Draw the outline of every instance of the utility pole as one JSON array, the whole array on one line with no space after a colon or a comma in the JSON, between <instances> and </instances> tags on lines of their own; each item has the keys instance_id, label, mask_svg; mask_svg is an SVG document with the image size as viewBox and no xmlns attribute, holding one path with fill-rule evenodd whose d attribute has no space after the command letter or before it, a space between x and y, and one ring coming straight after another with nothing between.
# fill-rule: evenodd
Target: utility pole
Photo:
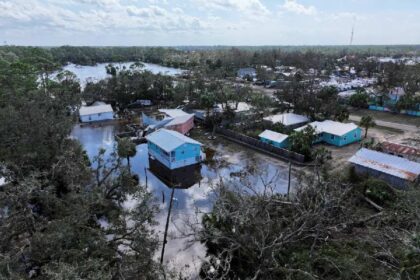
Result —
<instances>
[{"instance_id":1,"label":"utility pole","mask_svg":"<svg viewBox=\"0 0 420 280\"><path fill-rule=\"evenodd\" d=\"M287 197L289 200L290 198L290 192L291 180L291 176L292 164L290 160L289 162L289 166L288 181Z\"/></svg>"},{"instance_id":2,"label":"utility pole","mask_svg":"<svg viewBox=\"0 0 420 280\"><path fill-rule=\"evenodd\" d=\"M172 208L173 202L173 200L175 189L176 188L172 187L171 198L170 196L170 201L167 218L165 228L164 234L163 243L161 254L160 262L162 265L163 261L164 254L165 248L165 246L167 242L167 236L169 224L170 216Z\"/></svg>"}]
</instances>

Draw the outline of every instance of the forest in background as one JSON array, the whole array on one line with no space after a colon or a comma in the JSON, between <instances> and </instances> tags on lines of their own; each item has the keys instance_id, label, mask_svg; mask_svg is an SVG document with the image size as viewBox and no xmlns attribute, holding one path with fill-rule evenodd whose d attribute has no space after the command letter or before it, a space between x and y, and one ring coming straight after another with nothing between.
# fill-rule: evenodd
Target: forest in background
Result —
<instances>
[{"instance_id":1,"label":"forest in background","mask_svg":"<svg viewBox=\"0 0 420 280\"><path fill-rule=\"evenodd\" d=\"M6 178L6 184L0 187L0 279L166 279L190 279L191 275L181 275L176 271L166 271L153 257L159 246L159 238L152 229L157 209L153 198L123 162L126 153L116 150L111 160L106 163L102 152L90 163L80 143L68 137L77 117L71 113L80 106L82 95L79 82L69 72L52 81L47 74L67 61L66 51L59 55L43 48L14 48L1 47L0 52L0 175ZM395 190L378 180L356 176L352 169L342 171L338 174L329 174L331 163L325 153L319 153L314 160L320 164L318 169L299 182L297 194L289 199L275 193L270 184L265 184L265 191L259 192L252 185L240 186L221 182L215 188L217 201L212 212L205 215L201 227L193 228L194 238L207 246L208 260L200 269L200 278L208 279L418 279L420 275L420 193L417 185L404 192ZM143 78L164 86L170 84L146 73L133 75L127 70L116 74L117 87L111 82L108 93L118 88L124 93L121 81L130 81L130 88L142 92L143 83L135 83ZM197 100L207 104L208 95L227 95L216 82L195 92ZM139 204L132 209L124 209L122 205L129 195L137 197ZM76 57L83 57L84 61L98 61L99 54L80 51ZM180 54L171 49L164 52ZM100 221L107 221L108 226L103 226ZM229 92L230 98L234 98L234 92Z\"/></svg>"}]
</instances>

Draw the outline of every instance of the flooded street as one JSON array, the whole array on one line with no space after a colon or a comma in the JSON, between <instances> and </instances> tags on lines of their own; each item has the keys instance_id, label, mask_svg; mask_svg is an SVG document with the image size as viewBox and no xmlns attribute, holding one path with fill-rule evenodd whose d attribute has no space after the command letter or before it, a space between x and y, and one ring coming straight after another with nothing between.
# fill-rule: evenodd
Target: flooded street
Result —
<instances>
[{"instance_id":1,"label":"flooded street","mask_svg":"<svg viewBox=\"0 0 420 280\"><path fill-rule=\"evenodd\" d=\"M164 261L171 267L176 267L187 273L197 273L200 267L201 259L205 257L205 247L197 242L186 242L192 238L188 238L184 235L190 233L187 224L200 225L202 214L210 212L214 201L213 188L221 180L240 185L250 185L259 189L265 184L273 183L278 193L286 193L288 182L288 164L257 153L251 150L230 142L219 137L215 141L208 140L206 133L195 128L190 136L215 150L214 160L209 163L204 163L197 167L200 176L190 175L197 180L193 182L186 177L184 189L175 189L174 200ZM156 218L159 225L155 228L161 242L162 241L170 198L171 189L160 180L163 174L157 174L160 170L151 170L149 161L147 144L137 145L137 154L131 161L132 170L139 175L142 184L146 184L147 177L147 189L155 195L160 211ZM72 131L72 136L79 140L84 147L90 159L97 155L100 148L105 148L109 157L115 144L114 134L118 131L118 125L87 126L81 127L77 124ZM125 206L129 207L135 205L136 201L127 201ZM296 179L292 179L292 189Z\"/></svg>"}]
</instances>

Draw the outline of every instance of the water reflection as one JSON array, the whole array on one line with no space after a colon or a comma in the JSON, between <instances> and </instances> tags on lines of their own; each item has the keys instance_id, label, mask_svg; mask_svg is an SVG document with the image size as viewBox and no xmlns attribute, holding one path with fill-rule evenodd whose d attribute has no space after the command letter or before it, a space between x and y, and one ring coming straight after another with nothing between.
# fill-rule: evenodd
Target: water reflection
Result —
<instances>
[{"instance_id":1,"label":"water reflection","mask_svg":"<svg viewBox=\"0 0 420 280\"><path fill-rule=\"evenodd\" d=\"M150 172L160 180L167 186L171 188L183 189L187 189L200 182L202 178L201 173L201 164L197 164L186 166L181 168L173 169L168 168L157 160L149 156L149 168Z\"/></svg>"},{"instance_id":2,"label":"water reflection","mask_svg":"<svg viewBox=\"0 0 420 280\"><path fill-rule=\"evenodd\" d=\"M188 232L188 225L194 224L200 224L203 213L210 212L215 199L213 190L215 185L221 181L233 183L238 186L249 185L260 188L272 181L276 185L277 191L282 193L287 190L288 172L288 165L227 141L220 138L210 142L203 132L195 130L191 137L201 142L215 150L214 160L182 170L171 173L149 158L147 144L137 145L137 155L131 159L132 171L139 175L142 184L147 184L147 188L156 196L161 212L155 217L159 224L155 230L162 241L171 191L171 187L177 187L175 192L174 201L169 228L168 243L165 250L165 261L169 266L192 274L197 273L201 262L205 257L205 247L197 242L189 243L188 248L185 243L191 239L186 236ZM118 133L119 127L115 125L91 126L82 126L76 125L72 132L72 136L80 141L84 147L90 159L97 155L100 148L106 149L106 156L112 153L115 143L114 135ZM129 199L124 203L124 207L134 207L136 203L135 199ZM292 186L296 183L293 179Z\"/></svg>"}]
</instances>

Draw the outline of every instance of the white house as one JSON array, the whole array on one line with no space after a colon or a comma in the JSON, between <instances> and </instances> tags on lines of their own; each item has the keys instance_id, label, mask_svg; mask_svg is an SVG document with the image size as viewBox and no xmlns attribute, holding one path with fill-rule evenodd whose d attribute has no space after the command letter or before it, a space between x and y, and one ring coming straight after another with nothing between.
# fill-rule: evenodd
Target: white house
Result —
<instances>
[{"instance_id":1,"label":"white house","mask_svg":"<svg viewBox=\"0 0 420 280\"><path fill-rule=\"evenodd\" d=\"M309 122L309 119L305 116L292 113L283 113L285 114L281 114L269 116L264 118L264 120L272 123L273 124L280 123L287 127L295 128L303 125Z\"/></svg>"},{"instance_id":2,"label":"white house","mask_svg":"<svg viewBox=\"0 0 420 280\"><path fill-rule=\"evenodd\" d=\"M102 103L95 103L94 105L90 106L82 106L79 110L79 114L81 122L91 122L100 121L113 120L114 118L114 113L112 108L111 105Z\"/></svg>"}]
</instances>

